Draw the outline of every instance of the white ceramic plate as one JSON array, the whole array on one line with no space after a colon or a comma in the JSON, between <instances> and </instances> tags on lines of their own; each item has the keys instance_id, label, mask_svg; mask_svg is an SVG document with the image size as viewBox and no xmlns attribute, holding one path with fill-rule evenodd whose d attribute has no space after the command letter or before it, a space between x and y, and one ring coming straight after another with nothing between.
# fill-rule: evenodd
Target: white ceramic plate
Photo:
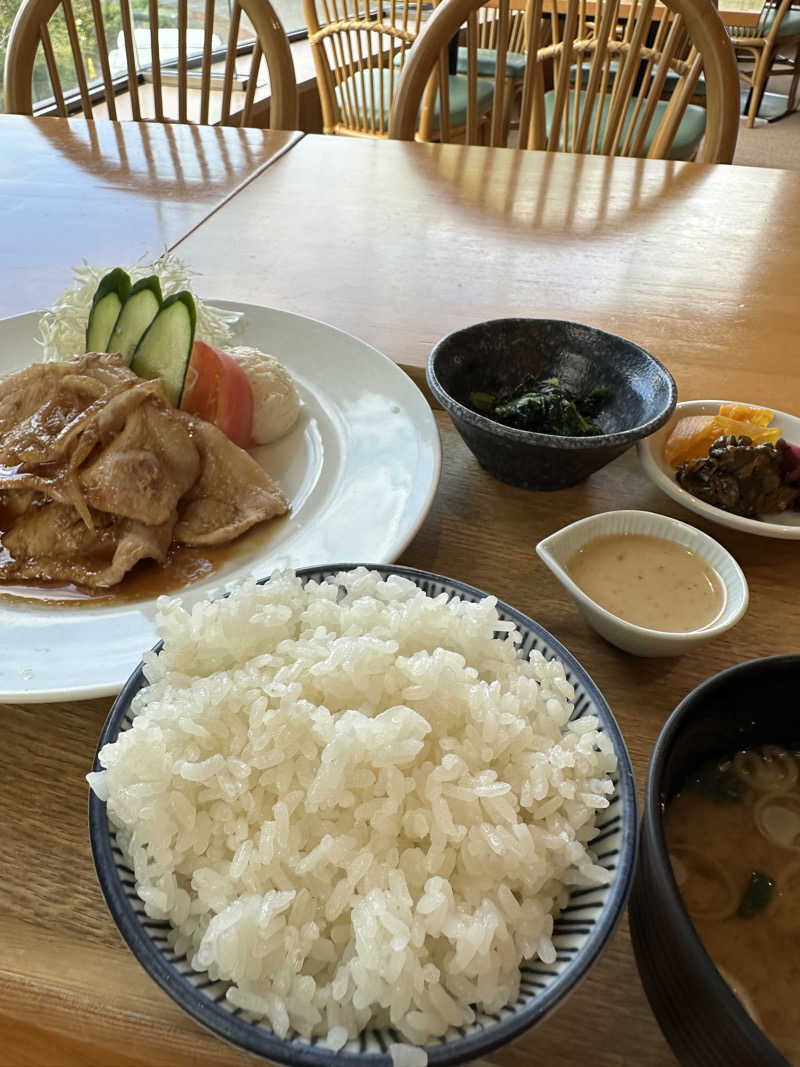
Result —
<instances>
[{"instance_id":1,"label":"white ceramic plate","mask_svg":"<svg viewBox=\"0 0 800 1067\"><path fill-rule=\"evenodd\" d=\"M675 478L675 471L664 459L665 442L678 419L691 415L715 414L723 403L748 403L743 401L700 400L679 403L669 421L659 430L637 444L639 457L648 476L666 494L689 510L721 525L744 532L764 537L800 540L800 512L790 511L765 516L761 519L753 519L732 514L701 501L679 486ZM774 415L771 425L779 426L785 439L793 444L800 444L800 418L774 410Z\"/></svg>"},{"instance_id":2,"label":"white ceramic plate","mask_svg":"<svg viewBox=\"0 0 800 1067\"><path fill-rule=\"evenodd\" d=\"M278 358L291 371L303 404L298 424L286 437L253 453L285 491L293 508L288 518L266 524L257 536L249 535L209 579L192 584L181 596L189 605L243 576L265 577L277 566L298 567L360 561L385 564L395 560L414 536L432 504L440 473L441 450L437 426L427 402L410 378L389 359L359 339L314 320L273 309L218 301L217 305L243 313L236 329L236 343L254 345ZM0 597L0 629L3 655L0 659L0 702L27 702L89 698L116 694L148 648L156 642L155 599L111 606L38 604ZM36 343L38 314L0 320L0 376L40 358Z\"/></svg>"}]
</instances>

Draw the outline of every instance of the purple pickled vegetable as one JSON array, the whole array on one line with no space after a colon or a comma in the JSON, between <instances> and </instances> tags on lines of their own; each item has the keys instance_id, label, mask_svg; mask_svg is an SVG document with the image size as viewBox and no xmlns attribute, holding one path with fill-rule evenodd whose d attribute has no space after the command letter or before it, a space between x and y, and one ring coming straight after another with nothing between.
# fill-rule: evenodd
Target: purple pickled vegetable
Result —
<instances>
[{"instance_id":1,"label":"purple pickled vegetable","mask_svg":"<svg viewBox=\"0 0 800 1067\"><path fill-rule=\"evenodd\" d=\"M800 446L791 444L781 437L775 444L781 459L781 478L784 486L800 489ZM800 512L800 491L790 506L791 510Z\"/></svg>"},{"instance_id":2,"label":"purple pickled vegetable","mask_svg":"<svg viewBox=\"0 0 800 1067\"><path fill-rule=\"evenodd\" d=\"M782 477L785 485L800 486L800 446L791 444L781 437L776 444L781 458Z\"/></svg>"}]
</instances>

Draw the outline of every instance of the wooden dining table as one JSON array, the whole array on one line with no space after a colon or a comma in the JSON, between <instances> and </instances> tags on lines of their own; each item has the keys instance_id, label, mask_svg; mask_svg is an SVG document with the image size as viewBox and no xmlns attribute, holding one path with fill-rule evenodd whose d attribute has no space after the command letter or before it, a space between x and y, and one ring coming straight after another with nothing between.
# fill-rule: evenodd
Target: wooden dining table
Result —
<instances>
[{"instance_id":1,"label":"wooden dining table","mask_svg":"<svg viewBox=\"0 0 800 1067\"><path fill-rule=\"evenodd\" d=\"M345 139L305 135L199 219L174 224L172 246L194 272L199 296L269 305L319 319L367 340L405 369L424 390L425 358L438 338L468 323L505 316L568 318L616 332L643 345L670 369L681 397L743 400L800 414L796 279L800 274L800 172ZM443 411L434 409L444 454L441 481L433 505L399 562L463 580L505 600L535 619L575 654L606 696L628 745L640 796L654 742L672 709L694 687L719 670L752 658L798 651L800 545L734 531L685 511L650 484L633 449L576 487L558 492L531 492L500 483L480 468ZM0 799L5 820L0 842L0 1064L11 1067L242 1067L253 1060L194 1025L149 978L123 944L96 884L86 828L87 773L111 699L0 705ZM750 584L750 609L736 628L681 658L643 659L618 651L593 632L535 553L536 541L582 516L620 508L639 508L675 516L711 534L736 556ZM487 1057L496 1066L665 1067L675 1063L641 988L624 915L613 938L581 984L559 1008L518 1040ZM26 252L21 225L13 239L22 262L16 292L2 292L4 312L27 311L40 276L53 283L44 234L35 225L37 194L17 189L19 219L29 218L36 248ZM112 222L91 254L112 263L121 243ZM151 198L171 218L181 194L164 183ZM87 179L66 167L64 195ZM64 284L70 266L59 250Z\"/></svg>"},{"instance_id":2,"label":"wooden dining table","mask_svg":"<svg viewBox=\"0 0 800 1067\"><path fill-rule=\"evenodd\" d=\"M753 27L758 24L764 7L764 0L719 0L716 4L721 20L726 26L737 27ZM626 19L634 5L641 11L641 5L632 3L628 0L622 0L618 9L619 19ZM659 20L668 9L664 4L656 2L653 11L653 18ZM527 0L511 0L510 10L525 11L527 6ZM595 0L585 0L587 15L593 15L596 9ZM559 14L567 12L567 0L555 0ZM497 7L497 0L488 0L486 7ZM545 10L549 9L546 3Z\"/></svg>"},{"instance_id":3,"label":"wooden dining table","mask_svg":"<svg viewBox=\"0 0 800 1067\"><path fill-rule=\"evenodd\" d=\"M108 259L127 265L147 256L151 261L197 226L258 172L268 166L302 136L299 132L171 124L116 122L0 115L0 273L0 317L49 306L65 287L71 268Z\"/></svg>"},{"instance_id":4,"label":"wooden dining table","mask_svg":"<svg viewBox=\"0 0 800 1067\"><path fill-rule=\"evenodd\" d=\"M764 9L764 0L718 0L716 7L725 26L757 26ZM618 13L620 18L628 18L631 7L636 6L627 0L621 0ZM653 11L653 18L660 19L667 10L667 5L656 2ZM511 0L511 11L526 11L527 0ZM586 15L593 15L596 8L595 0L586 0ZM566 13L566 0L556 0L559 13ZM497 0L488 0L486 7L495 7Z\"/></svg>"}]
</instances>

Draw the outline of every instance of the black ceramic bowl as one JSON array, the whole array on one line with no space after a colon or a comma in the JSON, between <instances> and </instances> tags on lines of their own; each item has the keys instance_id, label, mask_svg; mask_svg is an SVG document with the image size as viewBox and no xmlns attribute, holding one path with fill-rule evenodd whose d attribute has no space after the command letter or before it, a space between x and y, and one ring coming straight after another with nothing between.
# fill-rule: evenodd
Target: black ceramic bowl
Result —
<instances>
[{"instance_id":1,"label":"black ceramic bowl","mask_svg":"<svg viewBox=\"0 0 800 1067\"><path fill-rule=\"evenodd\" d=\"M719 673L697 687L677 707L661 731L650 762L641 829L638 862L629 905L631 935L640 975L654 1014L680 1063L689 1067L787 1067L787 1062L760 1030L725 983L697 937L678 890L668 856L662 822L663 807L692 771L705 761L741 749L766 743L794 746L800 741L800 719L796 711L800 678L800 655L783 655L750 661Z\"/></svg>"},{"instance_id":2,"label":"black ceramic bowl","mask_svg":"<svg viewBox=\"0 0 800 1067\"><path fill-rule=\"evenodd\" d=\"M677 396L675 383L667 369L639 345L593 327L559 320L511 318L483 322L452 333L436 343L427 363L427 381L434 395L450 415L461 436L484 468L504 482L527 488L550 490L576 485L664 424L675 407ZM469 408L469 397L472 392L495 393L512 390L527 374L557 378L564 387L581 396L598 387L611 387L615 396L596 419L607 432L600 436L572 437L536 433L505 426Z\"/></svg>"}]
</instances>

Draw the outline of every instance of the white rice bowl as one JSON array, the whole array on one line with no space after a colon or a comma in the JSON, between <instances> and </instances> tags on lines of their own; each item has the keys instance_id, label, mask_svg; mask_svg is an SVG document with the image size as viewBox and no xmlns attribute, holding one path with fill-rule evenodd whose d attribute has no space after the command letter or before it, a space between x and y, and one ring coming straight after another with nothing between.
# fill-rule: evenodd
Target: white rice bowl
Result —
<instances>
[{"instance_id":1,"label":"white rice bowl","mask_svg":"<svg viewBox=\"0 0 800 1067\"><path fill-rule=\"evenodd\" d=\"M475 603L445 594L430 598L412 581L359 568L319 583L282 571L262 585L246 582L225 599L197 604L188 614L177 599L160 599L158 623L165 645L144 659L147 681L132 702L133 725L99 751L100 771L87 775L135 875L137 891L149 919L169 922L172 951L214 981L225 981L229 1004L265 1021L280 1038L296 1033L337 1050L367 1028L389 1028L419 1046L517 1000L522 960L554 961L553 922L574 889L605 885L613 877L590 850L598 814L609 806L617 760L609 737L594 714L571 720L573 691L560 662L532 651L528 660L518 657L515 625L499 618L494 597ZM398 1044L389 1047L397 1065L425 1063L425 1052Z\"/></svg>"}]
</instances>

